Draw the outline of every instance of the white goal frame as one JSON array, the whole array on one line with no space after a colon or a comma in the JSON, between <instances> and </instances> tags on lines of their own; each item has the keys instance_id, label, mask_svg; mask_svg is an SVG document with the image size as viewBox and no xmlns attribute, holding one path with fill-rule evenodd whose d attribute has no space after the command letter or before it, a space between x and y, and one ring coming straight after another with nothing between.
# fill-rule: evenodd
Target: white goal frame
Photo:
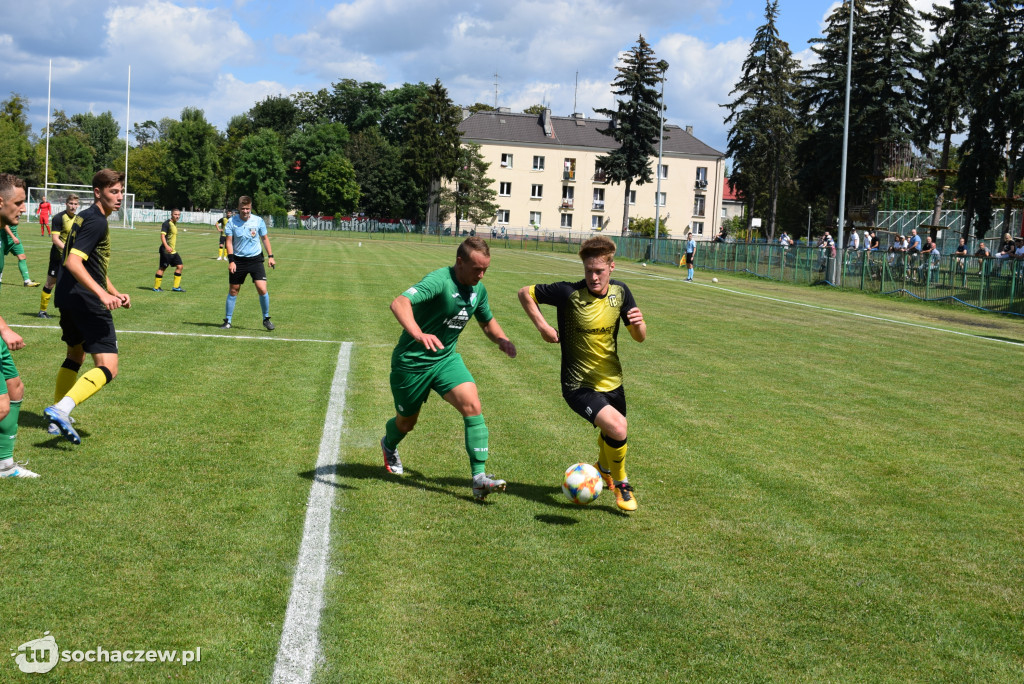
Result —
<instances>
[{"instance_id":1,"label":"white goal frame","mask_svg":"<svg viewBox=\"0 0 1024 684\"><path fill-rule=\"evenodd\" d=\"M64 198L71 194L78 194L80 201L79 213L94 203L93 189L90 185L60 184L55 183L44 187L29 187L27 194L27 211L30 218L38 217L38 207L44 196L48 197L52 208L51 216L55 216L66 208ZM123 198L121 210L112 214L108 219L110 225L120 224L123 228L134 229L134 207L135 197L134 193L126 193Z\"/></svg>"}]
</instances>

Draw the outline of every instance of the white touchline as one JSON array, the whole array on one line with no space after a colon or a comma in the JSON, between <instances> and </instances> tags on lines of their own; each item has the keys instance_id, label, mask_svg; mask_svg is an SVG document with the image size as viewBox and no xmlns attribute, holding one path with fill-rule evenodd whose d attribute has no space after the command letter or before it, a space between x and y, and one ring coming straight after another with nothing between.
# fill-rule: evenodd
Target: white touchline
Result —
<instances>
[{"instance_id":1,"label":"white touchline","mask_svg":"<svg viewBox=\"0 0 1024 684\"><path fill-rule=\"evenodd\" d=\"M323 595L329 558L331 513L336 489L334 481L342 434L345 404L345 397L352 342L343 342L341 346L333 379L317 461L310 490L303 533L272 680L280 684L295 684L311 682L315 669L319 638L319 623L323 602Z\"/></svg>"},{"instance_id":2,"label":"white touchline","mask_svg":"<svg viewBox=\"0 0 1024 684\"><path fill-rule=\"evenodd\" d=\"M249 340L292 342L305 342L318 343L339 344L338 340L313 339L301 338L286 338L274 336L254 336L226 334L183 333L179 332L132 330L122 330L118 329L117 334L144 334L165 336L212 338L232 340L244 339ZM9 327L16 328L48 329L61 330L56 326L14 324Z\"/></svg>"}]
</instances>

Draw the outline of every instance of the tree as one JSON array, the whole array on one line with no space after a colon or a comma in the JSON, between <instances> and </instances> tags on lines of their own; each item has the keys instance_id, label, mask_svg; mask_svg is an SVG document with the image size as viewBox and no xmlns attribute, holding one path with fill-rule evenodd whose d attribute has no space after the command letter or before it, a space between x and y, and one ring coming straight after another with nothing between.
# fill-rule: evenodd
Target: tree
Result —
<instances>
[{"instance_id":1,"label":"tree","mask_svg":"<svg viewBox=\"0 0 1024 684\"><path fill-rule=\"evenodd\" d=\"M408 129L408 138L403 157L407 172L424 193L426 220L428 224L436 224L441 182L454 178L460 158L461 141L458 125L461 120L461 112L451 101L439 78L418 101L415 111L415 117Z\"/></svg>"},{"instance_id":2,"label":"tree","mask_svg":"<svg viewBox=\"0 0 1024 684\"><path fill-rule=\"evenodd\" d=\"M665 61L656 61L653 51L641 34L636 45L626 53L617 67L618 76L612 84L617 100L617 110L595 108L595 112L610 117L609 127L597 131L613 138L618 145L617 149L597 159L597 167L606 174L611 184L625 183L623 207L622 234L627 234L629 225L629 198L632 184L641 185L652 181L650 158L655 154L661 128L661 104L657 87L668 67Z\"/></svg>"},{"instance_id":3,"label":"tree","mask_svg":"<svg viewBox=\"0 0 1024 684\"><path fill-rule=\"evenodd\" d=\"M27 120L27 102L19 95L13 92L10 98L0 103L0 172L14 173L24 177L33 165L34 152L29 139L31 128Z\"/></svg>"},{"instance_id":4,"label":"tree","mask_svg":"<svg viewBox=\"0 0 1024 684\"><path fill-rule=\"evenodd\" d=\"M340 152L349 140L349 134L344 125L340 123L320 123L310 125L304 130L295 132L286 142L287 174L288 186L295 206L305 213L316 213L323 210L319 195L311 181L311 177L329 157Z\"/></svg>"},{"instance_id":5,"label":"tree","mask_svg":"<svg viewBox=\"0 0 1024 684\"><path fill-rule=\"evenodd\" d=\"M91 113L80 113L72 115L70 119L72 125L84 133L93 149L96 164L103 168L109 168L117 157L121 155L123 148L118 138L120 129L111 112L107 111L99 115L95 115Z\"/></svg>"},{"instance_id":6,"label":"tree","mask_svg":"<svg viewBox=\"0 0 1024 684\"><path fill-rule=\"evenodd\" d=\"M630 230L633 235L653 238L655 235L655 219L652 217L638 218L631 219L630 224ZM659 217L659 234L662 236L669 236L669 231L666 227L666 219Z\"/></svg>"},{"instance_id":7,"label":"tree","mask_svg":"<svg viewBox=\"0 0 1024 684\"><path fill-rule=\"evenodd\" d=\"M484 112L489 112L496 111L496 108L492 106L485 103L477 102L467 108L469 112L473 113Z\"/></svg>"},{"instance_id":8,"label":"tree","mask_svg":"<svg viewBox=\"0 0 1024 684\"><path fill-rule=\"evenodd\" d=\"M158 202L163 195L166 181L167 169L166 156L166 144L159 142L152 142L144 146L130 148L128 156L129 163L128 178L129 192L134 193L138 201ZM118 157L111 168L120 172L124 172L124 157Z\"/></svg>"},{"instance_id":9,"label":"tree","mask_svg":"<svg viewBox=\"0 0 1024 684\"><path fill-rule=\"evenodd\" d=\"M299 115L299 111L294 102L289 98L281 96L269 96L254 105L249 111L247 116L252 123L252 130L257 131L264 128L273 130L284 140L295 132Z\"/></svg>"},{"instance_id":10,"label":"tree","mask_svg":"<svg viewBox=\"0 0 1024 684\"><path fill-rule=\"evenodd\" d=\"M376 126L355 133L345 147L346 156L353 165L360 188L361 202L359 209L368 216L380 218L394 218L410 216L409 208L417 204L420 195L415 184L404 172L400 149L388 142Z\"/></svg>"},{"instance_id":11,"label":"tree","mask_svg":"<svg viewBox=\"0 0 1024 684\"><path fill-rule=\"evenodd\" d=\"M160 133L157 122L150 120L144 122L133 124L133 134L137 146L144 146L156 142L160 139Z\"/></svg>"},{"instance_id":12,"label":"tree","mask_svg":"<svg viewBox=\"0 0 1024 684\"><path fill-rule=\"evenodd\" d=\"M339 153L332 153L322 160L317 168L310 176L310 184L315 194L319 211L327 215L343 215L352 213L359 205L360 191L352 165L349 160Z\"/></svg>"},{"instance_id":13,"label":"tree","mask_svg":"<svg viewBox=\"0 0 1024 684\"><path fill-rule=\"evenodd\" d=\"M743 74L730 95L738 95L733 102L725 106L731 111L724 122L733 124L728 133L727 155L734 160L735 167L730 178L730 185L741 192L748 204L748 216L764 214L769 218L766 233L770 241L774 237L780 191L793 181L791 172L797 132L796 102L797 66L787 43L780 39L775 22L778 15L778 0L767 0L765 13L766 23L758 28L743 66Z\"/></svg>"},{"instance_id":14,"label":"tree","mask_svg":"<svg viewBox=\"0 0 1024 684\"><path fill-rule=\"evenodd\" d=\"M249 195L254 200L253 211L262 214L269 214L286 209L287 205L285 198L286 192L285 184L286 170L282 157L280 136L270 128L263 128L242 140L238 150L233 171L233 195Z\"/></svg>"},{"instance_id":15,"label":"tree","mask_svg":"<svg viewBox=\"0 0 1024 684\"><path fill-rule=\"evenodd\" d=\"M490 163L485 162L480 152L480 144L471 143L463 146L460 151L459 167L454 178L454 187L445 189L442 193L441 202L442 208L454 215L456 232L458 232L462 217L475 225L491 225L496 219L496 214L499 207L494 201L497 194L493 188L494 180L486 176Z\"/></svg>"},{"instance_id":16,"label":"tree","mask_svg":"<svg viewBox=\"0 0 1024 684\"><path fill-rule=\"evenodd\" d=\"M546 108L543 104L534 104L524 109L523 112L527 114L532 114L538 116L542 115Z\"/></svg>"},{"instance_id":17,"label":"tree","mask_svg":"<svg viewBox=\"0 0 1024 684\"><path fill-rule=\"evenodd\" d=\"M224 194L218 176L218 134L212 124L208 123L202 110L190 107L182 109L181 119L168 126L166 134L162 136L166 143L166 157L167 171L162 200L165 206L209 208Z\"/></svg>"},{"instance_id":18,"label":"tree","mask_svg":"<svg viewBox=\"0 0 1024 684\"><path fill-rule=\"evenodd\" d=\"M97 168L93 150L85 134L77 129L69 129L58 135L51 135L49 147L49 164L47 177L49 183L76 184L89 184ZM40 140L36 146L36 162L40 170L46 167L46 140Z\"/></svg>"}]
</instances>

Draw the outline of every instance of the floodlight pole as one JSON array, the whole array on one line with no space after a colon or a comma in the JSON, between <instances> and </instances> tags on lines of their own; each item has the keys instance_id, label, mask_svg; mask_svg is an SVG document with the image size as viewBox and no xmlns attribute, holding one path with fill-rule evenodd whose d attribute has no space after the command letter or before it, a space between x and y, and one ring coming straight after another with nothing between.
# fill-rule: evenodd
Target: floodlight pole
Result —
<instances>
[{"instance_id":1,"label":"floodlight pole","mask_svg":"<svg viewBox=\"0 0 1024 684\"><path fill-rule=\"evenodd\" d=\"M130 95L131 73L131 65L128 65L128 87L126 109L126 116L125 129L126 137L125 160L124 180L123 185L124 200L127 200L128 174L129 135L130 115ZM129 209L126 206L122 212L122 222L123 227L127 225L127 216ZM131 210L135 209L132 206Z\"/></svg>"},{"instance_id":2,"label":"floodlight pole","mask_svg":"<svg viewBox=\"0 0 1024 684\"><path fill-rule=\"evenodd\" d=\"M841 182L839 202L838 235L837 253L839 257L838 262L842 262L844 251L845 203L845 192L847 171L848 137L851 85L854 14L854 0L848 0L850 4L850 12L848 38L848 49L847 72L845 96L841 175ZM841 281L842 268L833 274L833 282L838 285Z\"/></svg>"},{"instance_id":3,"label":"floodlight pole","mask_svg":"<svg viewBox=\"0 0 1024 684\"><path fill-rule=\"evenodd\" d=\"M50 127L51 105L52 71L52 58L49 62L48 91L47 118L46 133L46 145L44 171L44 196L48 194L48 165L49 149Z\"/></svg>"},{"instance_id":4,"label":"floodlight pole","mask_svg":"<svg viewBox=\"0 0 1024 684\"><path fill-rule=\"evenodd\" d=\"M661 88L659 108L659 147L656 190L655 205L655 219L654 248L652 261L657 261L659 233L660 225L660 194L663 149L664 115L664 95L665 67L662 67Z\"/></svg>"}]
</instances>

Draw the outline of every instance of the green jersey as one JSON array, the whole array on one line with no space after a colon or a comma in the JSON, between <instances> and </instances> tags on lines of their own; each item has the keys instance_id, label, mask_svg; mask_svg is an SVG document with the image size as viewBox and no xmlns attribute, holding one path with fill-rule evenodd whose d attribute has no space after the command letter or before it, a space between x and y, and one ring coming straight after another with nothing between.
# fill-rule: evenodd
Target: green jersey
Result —
<instances>
[{"instance_id":1,"label":"green jersey","mask_svg":"<svg viewBox=\"0 0 1024 684\"><path fill-rule=\"evenodd\" d=\"M493 318L488 302L487 292L482 283L472 286L461 285L456 279L454 267L444 267L428 274L418 283L401 294L411 301L415 320L423 332L437 336L444 348L437 351L429 351L404 330L392 355L392 369L420 371L430 368L440 360L454 354L459 335L472 317L484 325Z\"/></svg>"}]
</instances>

